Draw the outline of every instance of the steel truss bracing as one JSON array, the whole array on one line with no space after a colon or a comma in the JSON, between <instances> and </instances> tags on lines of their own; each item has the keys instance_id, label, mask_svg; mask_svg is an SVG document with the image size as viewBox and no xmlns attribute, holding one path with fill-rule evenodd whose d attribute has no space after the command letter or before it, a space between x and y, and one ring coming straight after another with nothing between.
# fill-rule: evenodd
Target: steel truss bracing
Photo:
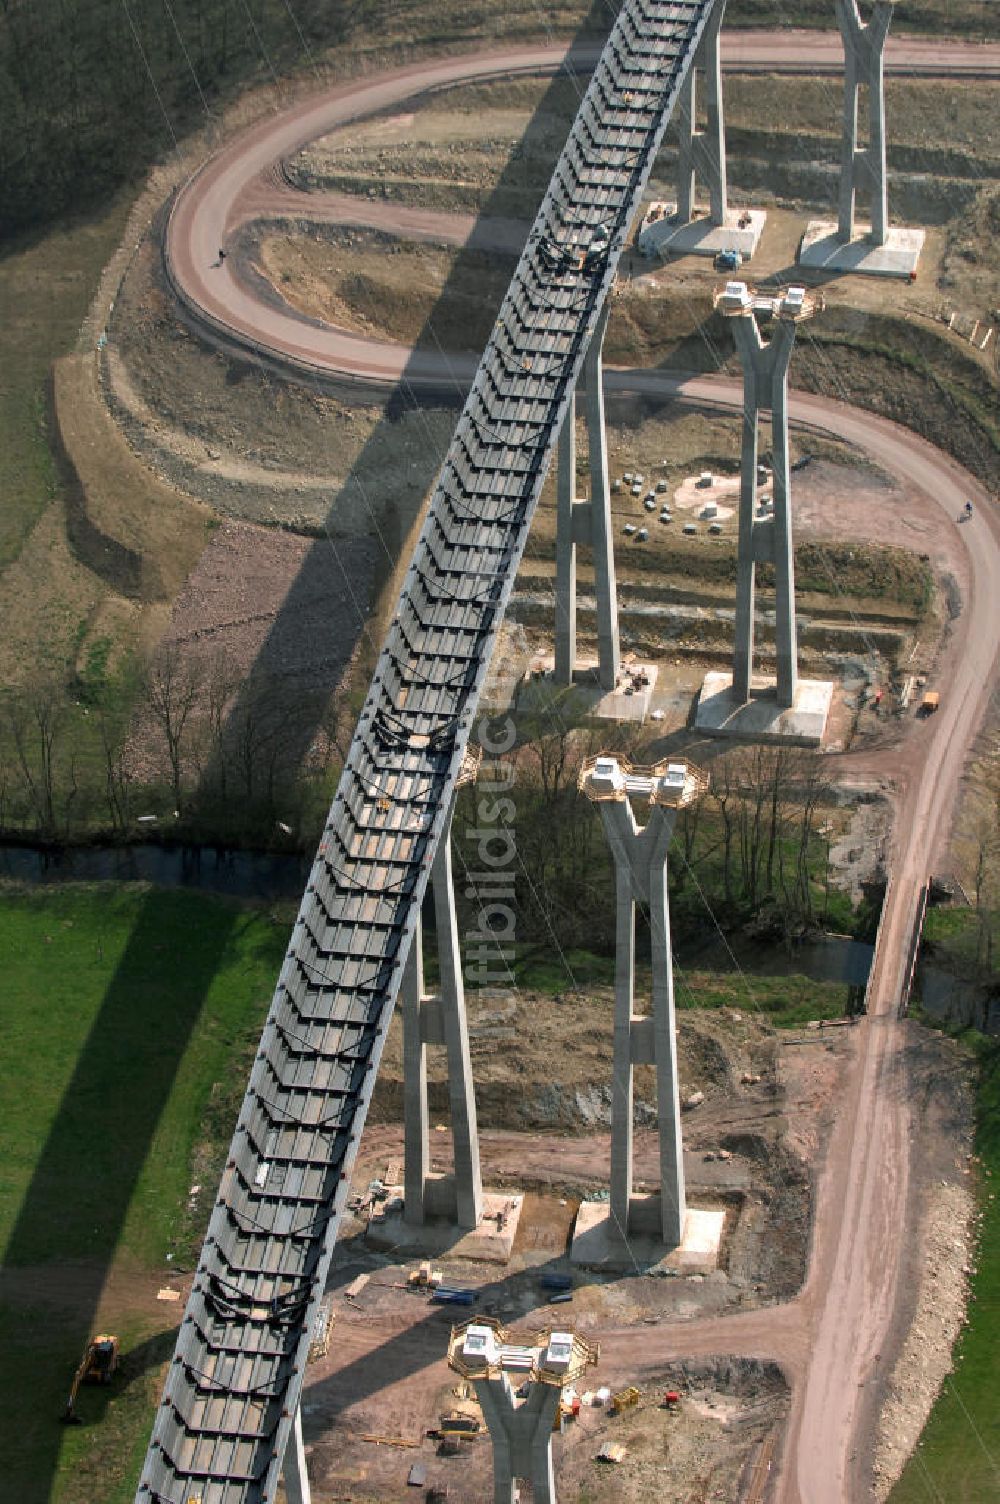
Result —
<instances>
[{"instance_id":1,"label":"steel truss bracing","mask_svg":"<svg viewBox=\"0 0 1000 1504\"><path fill-rule=\"evenodd\" d=\"M262 1037L154 1426L136 1500L164 1504L272 1504L303 1381L311 1329L321 1299L381 1052L436 848L449 812L483 681L561 422L671 112L715 0L626 0L591 81L510 285L444 462L323 833Z\"/></svg>"}]
</instances>

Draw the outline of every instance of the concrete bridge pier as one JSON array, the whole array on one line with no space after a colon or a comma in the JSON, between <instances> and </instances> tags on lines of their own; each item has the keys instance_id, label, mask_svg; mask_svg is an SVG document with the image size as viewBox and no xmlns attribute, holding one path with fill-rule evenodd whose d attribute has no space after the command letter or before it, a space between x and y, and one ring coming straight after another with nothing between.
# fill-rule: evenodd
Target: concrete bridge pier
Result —
<instances>
[{"instance_id":1,"label":"concrete bridge pier","mask_svg":"<svg viewBox=\"0 0 1000 1504\"><path fill-rule=\"evenodd\" d=\"M742 282L732 281L715 297L716 308L730 320L743 371L744 393L738 528L737 583L732 675L711 671L703 684L694 724L705 734L813 745L821 743L833 694L833 682L799 679L790 483L788 412L788 372L798 325L822 306L822 297L792 286L777 296L750 289ZM774 566L776 681L754 680L756 570L764 562ZM770 409L772 470L768 496L758 480L759 432L762 411ZM769 319L770 338L765 344L757 316Z\"/></svg>"},{"instance_id":2,"label":"concrete bridge pier","mask_svg":"<svg viewBox=\"0 0 1000 1504\"><path fill-rule=\"evenodd\" d=\"M629 800L620 802L601 802L600 811L615 864L617 909L612 1101L610 1208L613 1230L624 1239L633 1233L658 1233L664 1244L676 1247L683 1239L686 1205L681 1133L674 994L668 899L667 858L677 811L653 805L646 826L639 829ZM634 1194L634 1067L651 1063L656 1069L660 1186L658 1198L638 1204ZM647 1015L635 1012L635 926L637 901L647 905L651 932L652 972L651 1010Z\"/></svg>"},{"instance_id":3,"label":"concrete bridge pier","mask_svg":"<svg viewBox=\"0 0 1000 1504\"><path fill-rule=\"evenodd\" d=\"M788 371L797 328L793 320L776 320L770 341L765 345L753 310L732 319L733 334L742 365L744 384L744 420L742 433L736 615L733 668L733 698L741 704L750 699L754 650L754 617L756 565L768 561L774 566L778 706L793 706L798 685L793 543L790 508L787 399ZM772 506L768 516L756 517L759 426L762 407L771 410L773 470Z\"/></svg>"},{"instance_id":4,"label":"concrete bridge pier","mask_svg":"<svg viewBox=\"0 0 1000 1504\"><path fill-rule=\"evenodd\" d=\"M436 921L440 981L438 994L424 992L422 929L419 923L407 958L402 985L403 1018L404 1136L404 1223L423 1227L430 1217L445 1219L468 1231L477 1228L483 1214L483 1200L477 1123L454 891L451 851L451 814L432 865L431 879ZM430 1129L427 1083L427 1048L432 1044L446 1047L455 1173L447 1177L433 1177L430 1170Z\"/></svg>"},{"instance_id":5,"label":"concrete bridge pier","mask_svg":"<svg viewBox=\"0 0 1000 1504\"><path fill-rule=\"evenodd\" d=\"M311 1493L307 1470L302 1433L301 1408L297 1406L290 1432L283 1464L283 1478L287 1504L311 1504Z\"/></svg>"},{"instance_id":6,"label":"concrete bridge pier","mask_svg":"<svg viewBox=\"0 0 1000 1504\"><path fill-rule=\"evenodd\" d=\"M843 41L845 58L845 84L838 231L838 238L846 244L854 238L857 195L860 190L870 196L871 225L868 238L873 245L882 246L887 241L888 225L884 75L884 50L895 0L876 0L870 22L862 24L857 0L836 0L837 18ZM859 88L867 86L869 126L867 146L859 146L858 116Z\"/></svg>"},{"instance_id":7,"label":"concrete bridge pier","mask_svg":"<svg viewBox=\"0 0 1000 1504\"><path fill-rule=\"evenodd\" d=\"M668 851L679 811L702 797L709 785L708 775L685 760L665 760L643 768L607 753L586 761L579 779L579 789L598 806L615 865L617 916L610 1175L610 1202L584 1201L577 1214L571 1257L575 1263L619 1268L658 1265L706 1274L717 1266L725 1214L715 1209L698 1209L687 1206L681 1130L676 1025L668 888ZM634 1193L634 1071L637 1064L654 1066L658 1128L659 1189L649 1196ZM651 992L649 1012L636 1012L635 928L637 903L648 912L651 943ZM634 797L648 803L647 823L640 828L631 804Z\"/></svg>"},{"instance_id":8,"label":"concrete bridge pier","mask_svg":"<svg viewBox=\"0 0 1000 1504\"><path fill-rule=\"evenodd\" d=\"M600 1351L569 1331L547 1331L527 1345L522 1338L511 1344L507 1330L493 1317L482 1317L452 1329L448 1353L448 1366L473 1384L493 1445L494 1477L494 1504L515 1504L518 1481L530 1483L534 1504L555 1504L556 1499L551 1441L566 1387L579 1385L586 1370L596 1364Z\"/></svg>"},{"instance_id":9,"label":"concrete bridge pier","mask_svg":"<svg viewBox=\"0 0 1000 1504\"><path fill-rule=\"evenodd\" d=\"M884 69L884 52L895 0L875 0L869 23L863 24L857 0L836 0L836 14L844 46L845 84L838 212L837 221L817 220L808 222L797 254L801 265L829 272L850 272L864 275L914 278L926 234L921 228L888 224L887 169ZM868 138L863 144L859 130L859 90L867 89ZM870 201L870 224L856 224L859 193Z\"/></svg>"},{"instance_id":10,"label":"concrete bridge pier","mask_svg":"<svg viewBox=\"0 0 1000 1504\"><path fill-rule=\"evenodd\" d=\"M518 1497L517 1480L530 1481L534 1504L556 1504L552 1449L553 1430L561 1399L560 1388L537 1382L531 1384L527 1398L517 1405L509 1375L501 1373L494 1377L473 1379L475 1391L490 1433L494 1460L494 1504L513 1504Z\"/></svg>"},{"instance_id":11,"label":"concrete bridge pier","mask_svg":"<svg viewBox=\"0 0 1000 1504\"><path fill-rule=\"evenodd\" d=\"M720 55L720 33L727 0L719 0L708 19L678 101L679 141L678 185L676 218L679 223L687 223L695 217L696 179L701 178L708 190L711 223L715 226L724 226L728 208L726 154ZM697 79L699 71L703 75L706 106L706 127L702 131L697 124Z\"/></svg>"},{"instance_id":12,"label":"concrete bridge pier","mask_svg":"<svg viewBox=\"0 0 1000 1504\"><path fill-rule=\"evenodd\" d=\"M591 335L584 366L586 423L590 477L590 499L576 497L576 433L577 393L572 394L559 439L557 481L557 503L555 637L554 681L559 686L571 686L576 665L577 549L582 545L592 550L597 618L599 683L604 690L614 690L620 671L620 648L614 555L613 551L607 437L604 406L602 353L611 300L606 299Z\"/></svg>"}]
</instances>

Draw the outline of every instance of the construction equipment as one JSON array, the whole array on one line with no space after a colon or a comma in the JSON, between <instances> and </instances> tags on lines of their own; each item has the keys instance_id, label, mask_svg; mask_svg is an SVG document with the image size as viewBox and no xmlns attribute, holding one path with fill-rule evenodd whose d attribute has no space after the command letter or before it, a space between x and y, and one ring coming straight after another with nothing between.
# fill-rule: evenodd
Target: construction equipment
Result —
<instances>
[{"instance_id":1,"label":"construction equipment","mask_svg":"<svg viewBox=\"0 0 1000 1504\"><path fill-rule=\"evenodd\" d=\"M416 1270L411 1270L406 1281L409 1288L429 1288L433 1290L438 1289L442 1283L443 1276L441 1271L433 1269L430 1261L423 1261Z\"/></svg>"},{"instance_id":2,"label":"construction equipment","mask_svg":"<svg viewBox=\"0 0 1000 1504\"><path fill-rule=\"evenodd\" d=\"M605 1463L619 1464L623 1461L627 1451L622 1443L604 1442L596 1455L596 1460Z\"/></svg>"},{"instance_id":3,"label":"construction equipment","mask_svg":"<svg viewBox=\"0 0 1000 1504\"><path fill-rule=\"evenodd\" d=\"M64 1424L81 1424L75 1410L76 1397L81 1384L85 1382L97 1383L106 1385L110 1384L119 1363L119 1339L117 1335L104 1333L94 1337L88 1345L75 1372L66 1406L60 1418Z\"/></svg>"},{"instance_id":4,"label":"construction equipment","mask_svg":"<svg viewBox=\"0 0 1000 1504\"><path fill-rule=\"evenodd\" d=\"M476 1417L467 1413L453 1411L441 1416L438 1429L439 1435L443 1438L456 1437L462 1439L470 1439L480 1434L482 1427L481 1421Z\"/></svg>"},{"instance_id":5,"label":"construction equipment","mask_svg":"<svg viewBox=\"0 0 1000 1504\"><path fill-rule=\"evenodd\" d=\"M431 1297L432 1302L440 1304L449 1304L470 1305L474 1303L477 1297L477 1291L470 1289L446 1286L442 1284L433 1290Z\"/></svg>"},{"instance_id":6,"label":"construction equipment","mask_svg":"<svg viewBox=\"0 0 1000 1504\"><path fill-rule=\"evenodd\" d=\"M559 1292L571 1290L573 1285L573 1274L557 1271L549 1271L541 1275L541 1284L544 1289Z\"/></svg>"},{"instance_id":7,"label":"construction equipment","mask_svg":"<svg viewBox=\"0 0 1000 1504\"><path fill-rule=\"evenodd\" d=\"M936 691L928 691L923 696L918 712L921 716L926 717L936 713L939 707L940 701L940 694Z\"/></svg>"},{"instance_id":8,"label":"construction equipment","mask_svg":"<svg viewBox=\"0 0 1000 1504\"><path fill-rule=\"evenodd\" d=\"M614 1394L611 1398L609 1409L609 1414L620 1414L625 1410L638 1404L641 1396L640 1390L634 1386L630 1386L625 1389Z\"/></svg>"}]
</instances>

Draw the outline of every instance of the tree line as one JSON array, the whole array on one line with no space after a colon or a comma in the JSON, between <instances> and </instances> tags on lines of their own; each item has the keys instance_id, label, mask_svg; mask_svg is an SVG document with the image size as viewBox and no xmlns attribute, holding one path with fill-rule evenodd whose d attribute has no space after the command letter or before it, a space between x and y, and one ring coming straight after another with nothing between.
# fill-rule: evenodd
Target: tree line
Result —
<instances>
[{"instance_id":1,"label":"tree line","mask_svg":"<svg viewBox=\"0 0 1000 1504\"><path fill-rule=\"evenodd\" d=\"M240 666L222 654L200 659L169 642L146 664L127 663L113 673L83 671L68 688L64 674L46 673L0 696L0 835L58 844L100 838L123 840L170 831L187 839L272 846L308 845L321 824L343 756L346 719L353 714L349 696L334 703L326 693L311 693L281 677L256 672L247 678Z\"/></svg>"},{"instance_id":2,"label":"tree line","mask_svg":"<svg viewBox=\"0 0 1000 1504\"><path fill-rule=\"evenodd\" d=\"M833 798L819 759L803 748L779 747L737 747L712 758L708 795L678 813L669 860L672 929L679 942L721 927L752 923L760 932L788 943L811 928L848 921L849 903L830 889L826 810ZM516 895L518 941L530 945L558 944L610 954L614 947L615 905L612 863L598 809L577 790L582 761L602 750L644 761L635 731L626 726L588 730L521 726L519 743L505 758L515 775L507 796L511 881ZM479 793L472 785L461 792L454 822L457 879L475 864L472 849L463 849L463 837L475 827ZM460 899L462 927L475 925L477 896Z\"/></svg>"},{"instance_id":3,"label":"tree line","mask_svg":"<svg viewBox=\"0 0 1000 1504\"><path fill-rule=\"evenodd\" d=\"M0 0L0 238L102 202L135 176L216 105L226 89L255 76L269 77L336 43L367 17L375 27L384 4L377 0L352 4L341 0L115 0Z\"/></svg>"},{"instance_id":4,"label":"tree line","mask_svg":"<svg viewBox=\"0 0 1000 1504\"><path fill-rule=\"evenodd\" d=\"M201 656L167 641L146 665L126 665L109 674L101 654L91 654L68 694L65 679L46 675L0 698L0 835L54 843L151 837L310 850L317 839L353 732L357 693L305 692L285 676L250 675L223 654ZM599 813L577 788L582 761L602 750L644 761L636 727L590 729L522 719L509 752L484 760L479 781L461 791L453 824L454 864L463 931L477 929L482 906L500 898L513 908L517 944L584 949L609 955L614 949L615 905L612 863ZM711 759L709 793L678 813L669 860L672 926L678 941L747 922L785 943L831 919L826 809L833 799L819 758L799 748L735 747ZM847 900L833 895L834 923L849 920Z\"/></svg>"}]
</instances>

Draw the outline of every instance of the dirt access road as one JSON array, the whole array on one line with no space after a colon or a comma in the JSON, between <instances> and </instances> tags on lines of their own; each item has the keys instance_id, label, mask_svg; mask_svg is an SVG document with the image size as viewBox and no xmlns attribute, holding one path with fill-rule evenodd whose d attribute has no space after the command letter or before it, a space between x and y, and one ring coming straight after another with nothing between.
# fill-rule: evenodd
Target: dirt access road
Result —
<instances>
[{"instance_id":1,"label":"dirt access road","mask_svg":"<svg viewBox=\"0 0 1000 1504\"><path fill-rule=\"evenodd\" d=\"M471 216L450 216L323 195L304 195L288 187L279 164L308 143L349 122L399 106L428 90L519 74L552 74L566 63L583 73L594 66L600 44L570 49L542 46L428 62L326 91L257 124L208 160L179 193L169 218L164 259L175 292L200 325L227 340L310 372L345 373L383 393L404 378L408 385L426 390L453 390L454 380L470 381L476 362L450 362L444 376L440 357L318 326L276 305L263 305L230 259L219 263L218 252L245 222L264 217L310 217L390 230L396 233L507 250L519 250L526 228L505 222L476 224ZM743 32L723 34L723 65L748 71L788 72L843 71L839 35L819 32ZM889 39L886 71L1000 78L1000 45L929 41L902 37Z\"/></svg>"},{"instance_id":2,"label":"dirt access road","mask_svg":"<svg viewBox=\"0 0 1000 1504\"><path fill-rule=\"evenodd\" d=\"M966 498L977 501L976 516L960 532L969 556L970 595L951 635L941 668L942 709L889 754L839 759L845 774L876 770L891 775L897 792L891 875L870 995L870 1009L818 1191L810 1271L800 1296L778 1310L644 1336L640 1361L653 1365L670 1354L741 1353L781 1361L792 1382L794 1396L773 1496L789 1504L841 1504L866 1497L874 1386L867 1385L879 1356L892 1342L899 1272L912 1227L906 1202L913 1126L906 1097L897 1011L919 890L942 850L966 757L987 703L997 660L1000 620L992 605L1000 592L1000 522L984 492L968 474L906 429L835 403L798 394L791 403L792 421L848 440L940 511L942 528L953 529ZM269 211L289 212L275 166L283 156L350 119L385 109L431 87L508 73L550 71L561 60L556 50L539 48L488 57L436 62L336 90L262 123L215 156L179 195L167 233L168 266L177 292L203 328L291 365L385 388L399 381L432 390L472 376L460 362L312 325L280 307L263 305L216 252L238 225ZM741 405L740 383L710 378L664 378L656 373L608 372L609 384L730 410ZM786 34L764 41L769 68L830 62L830 37ZM1000 48L956 48L933 45L936 71L969 66L969 56L1000 61ZM451 228L452 238L469 235L469 221ZM401 210L388 209L398 230L404 222ZM308 218L309 206L297 197L298 214Z\"/></svg>"}]
</instances>

